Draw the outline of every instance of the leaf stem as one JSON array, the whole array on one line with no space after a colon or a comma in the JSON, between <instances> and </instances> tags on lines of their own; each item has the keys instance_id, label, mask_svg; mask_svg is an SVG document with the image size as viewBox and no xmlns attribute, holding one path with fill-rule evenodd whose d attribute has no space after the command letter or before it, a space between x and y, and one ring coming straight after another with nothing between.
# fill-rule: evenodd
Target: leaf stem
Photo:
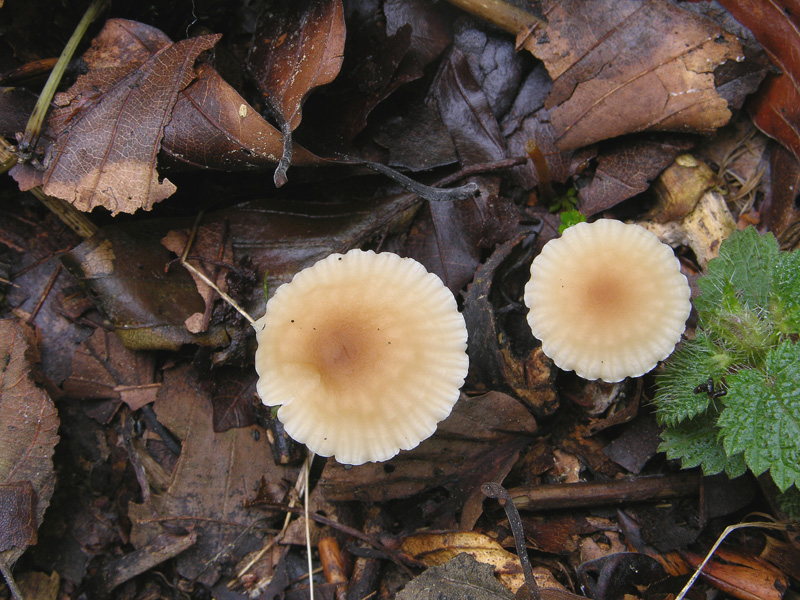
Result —
<instances>
[{"instance_id":1,"label":"leaf stem","mask_svg":"<svg viewBox=\"0 0 800 600\"><path fill-rule=\"evenodd\" d=\"M41 133L43 123L51 102L56 90L60 83L64 73L88 27L97 17L106 4L107 0L94 0L87 9L64 48L44 87L30 116L23 136L19 146L22 155L29 154L35 146Z\"/></svg>"},{"instance_id":2,"label":"leaf stem","mask_svg":"<svg viewBox=\"0 0 800 600\"><path fill-rule=\"evenodd\" d=\"M449 3L462 9L514 35L538 25L542 26L547 25L546 21L528 12L501 0L448 0Z\"/></svg>"}]
</instances>

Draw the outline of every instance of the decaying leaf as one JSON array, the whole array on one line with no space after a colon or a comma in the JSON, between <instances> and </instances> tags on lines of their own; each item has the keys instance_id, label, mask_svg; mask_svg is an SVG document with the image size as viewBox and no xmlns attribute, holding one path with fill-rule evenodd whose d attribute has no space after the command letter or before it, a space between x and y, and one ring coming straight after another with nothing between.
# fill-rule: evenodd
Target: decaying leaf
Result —
<instances>
[{"instance_id":1,"label":"decaying leaf","mask_svg":"<svg viewBox=\"0 0 800 600\"><path fill-rule=\"evenodd\" d=\"M580 210L587 217L608 209L646 190L653 179L675 160L677 156L692 147L692 141L680 137L667 138L663 136L657 139L640 139L624 140L603 152L598 159L598 164L592 182L587 186L579 190Z\"/></svg>"},{"instance_id":2,"label":"decaying leaf","mask_svg":"<svg viewBox=\"0 0 800 600\"><path fill-rule=\"evenodd\" d=\"M781 73L768 76L762 87L749 105L749 109L757 126L768 135L778 140L800 160L800 89L800 61L797 56L800 45L800 3L796 0L784 0L780 2L761 2L757 0L721 0L721 4L743 25L751 31L772 60L780 69Z\"/></svg>"},{"instance_id":3,"label":"decaying leaf","mask_svg":"<svg viewBox=\"0 0 800 600\"><path fill-rule=\"evenodd\" d=\"M504 600L512 598L512 594L497 581L490 565L480 562L468 553L461 553L447 562L429 569L413 580L396 596L398 600L437 600L444 597L453 600Z\"/></svg>"},{"instance_id":4,"label":"decaying leaf","mask_svg":"<svg viewBox=\"0 0 800 600\"><path fill-rule=\"evenodd\" d=\"M204 312L205 306L195 284L185 269L179 265L167 269L172 258L168 250L161 245L159 231L148 224L127 228L112 228L102 231L64 255L61 260L94 299L98 308L109 320L126 347L133 349L176 349L186 343L224 344L229 338L221 328L193 335L186 329L185 322L192 314Z\"/></svg>"},{"instance_id":5,"label":"decaying leaf","mask_svg":"<svg viewBox=\"0 0 800 600\"><path fill-rule=\"evenodd\" d=\"M297 2L274 1L266 3L262 10L247 61L247 65L261 93L277 114L293 131L300 123L302 102L311 89L332 81L339 72L343 58L345 35L345 23L341 0L305 0Z\"/></svg>"},{"instance_id":6,"label":"decaying leaf","mask_svg":"<svg viewBox=\"0 0 800 600\"><path fill-rule=\"evenodd\" d=\"M135 62L143 53L136 56L129 66L101 66L80 77L70 90L56 97L58 108L54 111L50 121L56 141L46 152L44 173L20 185L25 189L39 184L47 194L69 201L79 210L88 211L102 205L114 214L121 212L132 213L139 209L148 210L175 191L175 186L167 180L160 181L156 168L156 161L165 127L169 120L178 95L194 78L193 65L200 53L212 47L220 37L212 35L189 39L165 46L139 65ZM95 52L104 58L117 48L114 34L97 37ZM115 57L113 65L122 57Z\"/></svg>"},{"instance_id":7,"label":"decaying leaf","mask_svg":"<svg viewBox=\"0 0 800 600\"><path fill-rule=\"evenodd\" d=\"M130 504L130 515L133 525L131 540L136 548L144 546L164 531L163 527L180 527L197 533L197 543L177 557L177 567L182 576L209 584L215 582L221 570L218 561L221 552L240 555L263 537L257 523L263 519L263 513L244 505L253 496L262 477L274 483L293 480L289 470L274 465L267 447L267 438L262 429L235 428L219 434L213 431L211 397L202 388L188 367L182 366L167 372L155 406L159 420L183 441L181 456L171 476L168 490L162 494L151 496L157 515L155 519L147 504ZM271 496L271 502L281 502L283 497Z\"/></svg>"},{"instance_id":8,"label":"decaying leaf","mask_svg":"<svg viewBox=\"0 0 800 600\"><path fill-rule=\"evenodd\" d=\"M456 404L450 416L440 423L436 433L413 450L401 453L387 463L371 463L347 468L331 460L327 462L320 481L326 498L333 501L340 501L357 499L377 502L407 497L440 486L451 492L447 513L461 508L461 526L470 529L482 512L482 502L484 498L479 489L480 484L487 480L502 479L514 464L521 449L537 429L536 421L518 401L504 394L492 392L478 397L462 397Z\"/></svg>"},{"instance_id":9,"label":"decaying leaf","mask_svg":"<svg viewBox=\"0 0 800 600\"><path fill-rule=\"evenodd\" d=\"M580 0L548 0L540 6L548 21L547 27L537 27L524 41L524 46L545 64L554 82L552 92L546 103L558 136L558 147L563 150L576 148L631 132L649 130L676 130L709 132L727 123L731 115L728 104L716 91L714 85L714 69L729 60L744 60L743 50L737 38L698 14L686 11L667 1L610 0L600 3L587 3Z\"/></svg>"},{"instance_id":10,"label":"decaying leaf","mask_svg":"<svg viewBox=\"0 0 800 600\"><path fill-rule=\"evenodd\" d=\"M184 251L188 251L187 262L193 266L216 284L217 288L224 293L228 292L225 276L229 271L228 265L233 265L233 250L225 222L201 227L190 248L186 248L190 234L190 230L171 230L161 241L164 247L179 256L183 256ZM214 302L217 296L216 291L192 271L189 271L205 304L205 310L191 315L185 322L187 328L193 335L207 330Z\"/></svg>"},{"instance_id":11,"label":"decaying leaf","mask_svg":"<svg viewBox=\"0 0 800 600\"><path fill-rule=\"evenodd\" d=\"M471 335L468 341L471 366L487 384L498 390L507 391L520 399L535 415L544 416L551 414L558 408L559 402L553 385L555 368L532 336L524 319L525 312L521 300L523 287L529 277L529 262L535 237L522 232L507 242L498 246L486 262L477 269L473 282L465 295L464 314Z\"/></svg>"},{"instance_id":12,"label":"decaying leaf","mask_svg":"<svg viewBox=\"0 0 800 600\"><path fill-rule=\"evenodd\" d=\"M49 395L35 384L32 370L38 358L32 330L13 320L1 320L0 325L0 494L2 530L0 534L0 562L10 566L19 558L28 545L36 542L36 532L53 493L55 480L52 459L55 446L59 438L57 434L59 419Z\"/></svg>"},{"instance_id":13,"label":"decaying leaf","mask_svg":"<svg viewBox=\"0 0 800 600\"><path fill-rule=\"evenodd\" d=\"M118 336L99 327L91 337L78 348L72 359L72 373L63 384L63 390L68 397L83 399L111 399L125 402L133 411L155 400L160 384L153 381L155 360L153 355L140 352L134 352L125 348Z\"/></svg>"},{"instance_id":14,"label":"decaying leaf","mask_svg":"<svg viewBox=\"0 0 800 600\"><path fill-rule=\"evenodd\" d=\"M414 534L403 539L401 550L430 566L442 565L464 552L479 562L493 566L495 574L504 587L514 593L525 582L519 558L506 550L495 540L483 534L470 531L430 533ZM533 573L539 588L564 589L546 569L536 568Z\"/></svg>"},{"instance_id":15,"label":"decaying leaf","mask_svg":"<svg viewBox=\"0 0 800 600\"><path fill-rule=\"evenodd\" d=\"M196 69L196 78L187 88L181 91L172 112L172 116L164 131L161 153L174 161L195 167L234 171L272 167L279 161L283 150L282 134L269 123L232 87L209 64L200 64ZM292 164L299 166L320 164L324 161L295 143L292 153Z\"/></svg>"}]
</instances>

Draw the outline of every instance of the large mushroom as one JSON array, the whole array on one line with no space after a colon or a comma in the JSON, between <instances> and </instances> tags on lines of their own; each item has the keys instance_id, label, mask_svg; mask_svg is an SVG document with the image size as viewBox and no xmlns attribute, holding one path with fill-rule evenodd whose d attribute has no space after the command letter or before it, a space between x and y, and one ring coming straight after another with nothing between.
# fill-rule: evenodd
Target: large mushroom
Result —
<instances>
[{"instance_id":1,"label":"large mushroom","mask_svg":"<svg viewBox=\"0 0 800 600\"><path fill-rule=\"evenodd\" d=\"M436 275L427 272L419 262L390 253L352 250L345 254L334 254L299 272L290 283L282 285L268 302L265 315L255 323L257 335L256 369L259 375L257 391L267 406L280 406L277 415L290 436L321 456L334 456L339 463L350 464L388 460L402 450L411 449L434 432L438 422L448 416L457 400L469 366L466 352L467 330L452 294Z\"/></svg>"},{"instance_id":2,"label":"large mushroom","mask_svg":"<svg viewBox=\"0 0 800 600\"><path fill-rule=\"evenodd\" d=\"M525 302L529 309L528 321L533 333L542 343L543 350L561 369L574 371L583 378L613 382L647 373L672 352L684 331L691 308L689 285L671 248L660 242L656 236L640 226L609 219L601 219L593 223L580 223L565 230L562 236L547 243L531 265L531 277L525 288Z\"/></svg>"}]
</instances>

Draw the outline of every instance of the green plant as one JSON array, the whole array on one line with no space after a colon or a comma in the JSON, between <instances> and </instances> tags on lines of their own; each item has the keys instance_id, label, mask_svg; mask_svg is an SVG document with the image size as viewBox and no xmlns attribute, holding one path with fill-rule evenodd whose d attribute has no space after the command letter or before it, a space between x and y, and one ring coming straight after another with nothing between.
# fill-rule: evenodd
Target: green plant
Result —
<instances>
[{"instance_id":1,"label":"green plant","mask_svg":"<svg viewBox=\"0 0 800 600\"><path fill-rule=\"evenodd\" d=\"M756 476L768 471L782 493L800 482L800 292L800 252L781 252L773 234L759 236L753 227L734 233L720 246L719 256L708 263L708 274L697 280L701 292L694 303L699 319L695 338L685 342L666 363L665 370L657 379L658 389L655 397L658 419L666 428L662 435L661 449L671 458L680 458L684 468L700 466L707 475L725 471L732 477L742 474L749 468Z\"/></svg>"}]
</instances>

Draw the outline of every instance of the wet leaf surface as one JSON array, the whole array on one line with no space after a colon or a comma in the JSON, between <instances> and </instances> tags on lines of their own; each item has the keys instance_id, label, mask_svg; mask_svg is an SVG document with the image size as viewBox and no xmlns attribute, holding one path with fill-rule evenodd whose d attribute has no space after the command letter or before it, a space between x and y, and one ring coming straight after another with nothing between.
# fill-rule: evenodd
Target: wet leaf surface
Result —
<instances>
[{"instance_id":1,"label":"wet leaf surface","mask_svg":"<svg viewBox=\"0 0 800 600\"><path fill-rule=\"evenodd\" d=\"M628 0L612 0L600 6L578 2L545 2L541 8L549 23L542 31L535 31L525 42L525 47L544 62L555 84L545 106L551 111L552 122L558 137L558 147L565 150L628 133L647 130L688 130L709 132L727 123L731 115L726 102L715 90L713 70L727 61L741 60L742 48L737 39L708 20L662 0L644 3ZM666 36L664 32L681 32Z\"/></svg>"},{"instance_id":2,"label":"wet leaf surface","mask_svg":"<svg viewBox=\"0 0 800 600\"><path fill-rule=\"evenodd\" d=\"M442 565L430 569L407 585L397 596L398 600L432 600L444 597L451 598L455 600L496 600L512 598L512 594L497 582L493 574L493 570L489 565L477 560L467 553L462 553Z\"/></svg>"},{"instance_id":3,"label":"wet leaf surface","mask_svg":"<svg viewBox=\"0 0 800 600\"><path fill-rule=\"evenodd\" d=\"M213 432L213 410L210 396L203 391L187 367L180 367L167 372L156 405L156 412L160 420L183 442L180 458L170 477L168 490L152 497L153 505L134 504L129 507L133 526L131 541L137 547L145 545L165 529L176 528L197 533L197 543L177 557L177 567L184 577L213 583L219 575L219 568L214 558L236 540L239 553L251 548L264 536L257 524L262 518L261 514L245 507L245 502L254 494L262 477L278 483L291 474L284 468L275 466L268 451L266 435L254 436L252 427L235 429L222 433ZM273 502L281 501L282 497L273 496Z\"/></svg>"},{"instance_id":4,"label":"wet leaf surface","mask_svg":"<svg viewBox=\"0 0 800 600\"><path fill-rule=\"evenodd\" d=\"M720 3L742 24L750 30L765 50L774 64L780 68L781 74L771 74L748 107L757 126L770 136L778 140L800 160L800 134L798 128L800 117L797 107L800 103L800 61L797 56L800 45L800 4L795 0L785 0L763 3L750 0L724 0Z\"/></svg>"},{"instance_id":5,"label":"wet leaf surface","mask_svg":"<svg viewBox=\"0 0 800 600\"><path fill-rule=\"evenodd\" d=\"M59 418L50 396L35 383L36 377L33 371L39 358L33 330L14 320L0 320L0 446L0 497L3 504L3 533L0 539L0 561L9 566L17 560L28 545L36 542L36 531L50 502L55 482L52 458L58 435Z\"/></svg>"},{"instance_id":6,"label":"wet leaf surface","mask_svg":"<svg viewBox=\"0 0 800 600\"><path fill-rule=\"evenodd\" d=\"M344 51L345 25L341 0L305 0L297 3L271 2L263 6L248 58L247 65L259 90L276 114L289 125L290 130L297 128L302 118L301 107L305 96L314 88L332 81L340 70Z\"/></svg>"}]
</instances>

